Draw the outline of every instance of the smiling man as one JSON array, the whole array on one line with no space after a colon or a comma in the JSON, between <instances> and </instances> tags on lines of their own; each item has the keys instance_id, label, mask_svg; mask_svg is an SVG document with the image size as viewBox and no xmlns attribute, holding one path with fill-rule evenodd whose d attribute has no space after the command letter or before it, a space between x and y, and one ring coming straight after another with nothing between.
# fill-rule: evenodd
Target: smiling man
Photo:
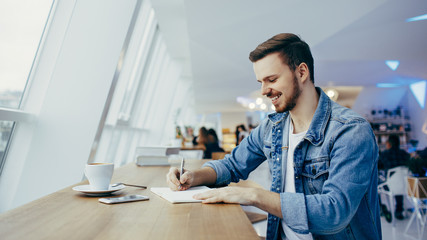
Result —
<instances>
[{"instance_id":1,"label":"smiling man","mask_svg":"<svg viewBox=\"0 0 427 240\"><path fill-rule=\"evenodd\" d=\"M247 178L249 174L263 162L268 160L272 181L270 192L264 189L231 187L219 188L194 196L206 203L224 202L255 206L268 212L267 239L381 239L381 231L377 190L377 170L378 148L369 123L350 109L345 108L330 100L322 90L314 85L314 64L309 46L296 35L287 33L277 35L258 46L250 55L257 81L261 84L262 94L270 98L277 111L271 114L223 160L207 162L201 169L194 171L186 171L180 178L178 169L172 167L167 175L167 182L172 190L184 190L196 185L211 185L222 186Z\"/></svg>"}]
</instances>

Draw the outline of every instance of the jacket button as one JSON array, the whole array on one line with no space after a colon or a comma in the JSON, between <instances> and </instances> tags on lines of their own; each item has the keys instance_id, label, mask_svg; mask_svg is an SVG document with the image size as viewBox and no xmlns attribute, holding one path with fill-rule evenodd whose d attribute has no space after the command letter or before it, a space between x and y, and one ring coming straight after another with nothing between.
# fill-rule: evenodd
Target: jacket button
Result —
<instances>
[{"instance_id":1,"label":"jacket button","mask_svg":"<svg viewBox=\"0 0 427 240\"><path fill-rule=\"evenodd\" d=\"M300 177L296 176L294 177L297 179Z\"/></svg>"}]
</instances>

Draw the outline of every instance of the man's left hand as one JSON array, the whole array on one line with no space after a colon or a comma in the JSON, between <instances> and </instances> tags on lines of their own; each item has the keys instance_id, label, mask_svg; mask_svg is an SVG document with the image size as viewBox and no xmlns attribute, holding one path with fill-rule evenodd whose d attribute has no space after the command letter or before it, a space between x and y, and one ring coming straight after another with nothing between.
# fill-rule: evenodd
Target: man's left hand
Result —
<instances>
[{"instance_id":1,"label":"man's left hand","mask_svg":"<svg viewBox=\"0 0 427 240\"><path fill-rule=\"evenodd\" d=\"M194 197L195 199L202 200L203 203L217 203L221 202L228 203L235 203L243 205L254 205L254 198L256 198L256 188L234 187L223 187L225 188L220 188L208 191L203 193L197 194Z\"/></svg>"}]
</instances>

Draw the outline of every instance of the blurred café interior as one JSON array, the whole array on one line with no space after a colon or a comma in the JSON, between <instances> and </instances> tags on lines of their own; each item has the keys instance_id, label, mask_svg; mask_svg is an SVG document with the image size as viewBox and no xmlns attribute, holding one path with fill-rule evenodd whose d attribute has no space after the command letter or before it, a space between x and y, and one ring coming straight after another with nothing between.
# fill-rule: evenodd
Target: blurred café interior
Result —
<instances>
[{"instance_id":1,"label":"blurred caf\u00e9 interior","mask_svg":"<svg viewBox=\"0 0 427 240\"><path fill-rule=\"evenodd\" d=\"M3 214L85 180L84 165L93 162L114 163L116 169L136 161L136 148L146 146L168 146L180 148L180 153L199 159L221 159L224 155L217 156L217 152L230 153L234 147L274 110L271 100L262 95L247 55L260 43L278 33L285 32L296 33L310 45L314 59L315 85L321 87L332 100L357 112L371 123L380 151L386 150L389 137L393 134L399 138L400 148L408 153L411 159L427 148L427 115L426 106L427 78L427 2L423 0L300 1L280 0L262 1L248 0L220 1L194 0L92 0L88 1L66 0L11 1L0 1L0 213ZM425 216L410 218L415 211L408 194L404 194L404 220L382 218L383 239L420 239L418 234L403 233L411 218L413 225L425 223ZM268 189L268 167L249 178ZM207 154L209 137L203 141L200 136L204 131L214 133L214 149ZM265 236L262 222L253 225L260 236ZM384 182L388 181L387 170L383 172ZM410 226L409 232L416 232L416 226ZM421 236L427 237L422 224ZM384 203L389 199L386 190Z\"/></svg>"}]
</instances>

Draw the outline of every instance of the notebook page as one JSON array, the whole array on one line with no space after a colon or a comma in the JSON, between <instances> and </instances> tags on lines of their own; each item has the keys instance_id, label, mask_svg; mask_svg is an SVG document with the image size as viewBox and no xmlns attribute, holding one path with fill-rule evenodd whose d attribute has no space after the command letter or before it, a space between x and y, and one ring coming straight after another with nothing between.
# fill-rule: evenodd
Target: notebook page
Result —
<instances>
[{"instance_id":1,"label":"notebook page","mask_svg":"<svg viewBox=\"0 0 427 240\"><path fill-rule=\"evenodd\" d=\"M204 192L209 190L211 189L205 186L197 186L184 191L174 191L167 187L154 187L150 188L151 192L152 192L165 199L172 203L184 203L197 202L201 202L201 200L197 200L193 198L193 195Z\"/></svg>"}]
</instances>

